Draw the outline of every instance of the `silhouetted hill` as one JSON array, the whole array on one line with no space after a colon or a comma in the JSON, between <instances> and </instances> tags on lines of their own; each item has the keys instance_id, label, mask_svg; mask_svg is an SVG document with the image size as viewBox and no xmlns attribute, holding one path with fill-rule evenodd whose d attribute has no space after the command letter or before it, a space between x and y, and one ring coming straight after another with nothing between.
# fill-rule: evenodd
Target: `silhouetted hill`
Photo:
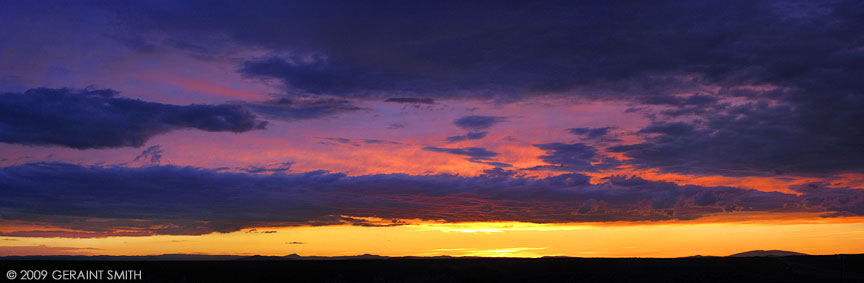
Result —
<instances>
[{"instance_id":1,"label":"silhouetted hill","mask_svg":"<svg viewBox=\"0 0 864 283\"><path fill-rule=\"evenodd\" d=\"M250 257L244 257L237 260L341 260L380 259L390 259L394 257L383 256L367 254L351 256L336 256L332 257L320 256L301 256L296 253L280 257L278 256L262 256L258 255Z\"/></svg>"},{"instance_id":2,"label":"silhouetted hill","mask_svg":"<svg viewBox=\"0 0 864 283\"><path fill-rule=\"evenodd\" d=\"M806 256L807 254L800 253L796 252L777 250L754 250L730 255L727 257L772 257L793 256Z\"/></svg>"},{"instance_id":3,"label":"silhouetted hill","mask_svg":"<svg viewBox=\"0 0 864 283\"><path fill-rule=\"evenodd\" d=\"M386 259L403 258L401 257L391 257L368 254L349 256L303 256L296 254L292 254L284 256L264 256L258 255L250 256L228 255L209 255L187 254L165 254L163 255L129 256L117 256L99 255L91 256L75 255L25 256L12 256L0 257L0 260L34 260L57 261L268 261L291 260L331 260ZM442 257L403 257L406 258L450 258L446 256Z\"/></svg>"},{"instance_id":4,"label":"silhouetted hill","mask_svg":"<svg viewBox=\"0 0 864 283\"><path fill-rule=\"evenodd\" d=\"M292 254L284 256L264 256L258 255L250 256L228 255L209 255L187 254L166 254L162 255L132 256L113 256L101 255L91 256L69 255L37 256L12 256L0 257L0 260L39 260L62 261L270 261L293 260L376 260L399 259L460 259L481 258L483 257L463 257L441 256L424 257L418 256L392 257L368 254L349 256L303 256L296 254ZM726 257L772 257L795 256L805 256L806 254L788 251L774 250L755 250L734 254ZM575 257L559 256L545 256L544 259L552 259L559 258L563 259ZM710 258L714 256L695 255L681 258Z\"/></svg>"},{"instance_id":5,"label":"silhouetted hill","mask_svg":"<svg viewBox=\"0 0 864 283\"><path fill-rule=\"evenodd\" d=\"M120 256L98 255L93 256L75 255L49 255L19 256L10 256L0 257L0 260L33 260L56 261L210 261L237 260L245 258L247 256L229 255L211 255L189 254L165 254L161 255L129 256Z\"/></svg>"},{"instance_id":6,"label":"silhouetted hill","mask_svg":"<svg viewBox=\"0 0 864 283\"><path fill-rule=\"evenodd\" d=\"M713 258L718 256L712 256L696 255L692 255L694 256L681 257L684 258Z\"/></svg>"}]
</instances>

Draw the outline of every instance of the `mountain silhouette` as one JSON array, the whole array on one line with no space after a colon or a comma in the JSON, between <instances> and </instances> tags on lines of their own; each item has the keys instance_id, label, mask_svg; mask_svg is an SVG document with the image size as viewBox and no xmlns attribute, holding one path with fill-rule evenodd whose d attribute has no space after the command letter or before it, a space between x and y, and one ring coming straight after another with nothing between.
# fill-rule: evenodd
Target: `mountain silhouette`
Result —
<instances>
[{"instance_id":1,"label":"mountain silhouette","mask_svg":"<svg viewBox=\"0 0 864 283\"><path fill-rule=\"evenodd\" d=\"M807 254L789 251L775 250L754 250L730 255L727 257L773 257L794 256L806 256Z\"/></svg>"}]
</instances>

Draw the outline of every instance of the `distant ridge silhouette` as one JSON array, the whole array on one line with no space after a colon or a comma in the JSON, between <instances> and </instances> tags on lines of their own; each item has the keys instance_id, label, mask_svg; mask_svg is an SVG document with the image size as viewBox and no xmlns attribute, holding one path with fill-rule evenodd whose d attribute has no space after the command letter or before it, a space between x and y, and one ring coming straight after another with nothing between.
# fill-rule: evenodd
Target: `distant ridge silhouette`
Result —
<instances>
[{"instance_id":1,"label":"distant ridge silhouette","mask_svg":"<svg viewBox=\"0 0 864 283\"><path fill-rule=\"evenodd\" d=\"M775 250L754 250L730 255L727 257L773 257L794 256L807 256L807 254L789 251Z\"/></svg>"},{"instance_id":2,"label":"distant ridge silhouette","mask_svg":"<svg viewBox=\"0 0 864 283\"><path fill-rule=\"evenodd\" d=\"M779 257L773 256L674 258L589 258L567 257L527 258L439 257L388 257L371 255L341 256L332 257L289 255L285 256L205 255L174 254L157 256L56 256L0 257L0 265L7 270L137 270L144 275L143 282L384 282L644 282L864 282L864 254L850 255L816 255ZM744 254L777 254L778 251L752 251ZM800 253L779 251L783 255Z\"/></svg>"},{"instance_id":3,"label":"distant ridge silhouette","mask_svg":"<svg viewBox=\"0 0 864 283\"><path fill-rule=\"evenodd\" d=\"M295 253L283 256L212 255L190 254L171 254L136 256L119 256L97 255L93 256L77 255L45 255L23 256L0 256L0 260L43 260L66 261L281 261L304 260L372 260L401 259L480 259L484 257L468 256L403 256L393 257L367 254L348 256L302 256ZM808 254L778 250L755 250L733 254L725 257L772 257L795 256L808 256ZM558 256L546 256L542 259L576 259L580 257ZM713 256L695 255L680 258L717 258L723 256Z\"/></svg>"},{"instance_id":4,"label":"distant ridge silhouette","mask_svg":"<svg viewBox=\"0 0 864 283\"><path fill-rule=\"evenodd\" d=\"M43 260L66 261L170 261L275 261L298 260L372 260L395 259L433 259L466 258L477 258L475 257L428 256L408 256L392 257L369 254L356 255L350 256L302 256L295 253L283 256L268 256L256 255L252 256L240 255L211 255L189 254L171 254L155 255L133 256L119 256L97 255L92 256L80 255L42 255L20 256L0 256L0 260Z\"/></svg>"}]
</instances>

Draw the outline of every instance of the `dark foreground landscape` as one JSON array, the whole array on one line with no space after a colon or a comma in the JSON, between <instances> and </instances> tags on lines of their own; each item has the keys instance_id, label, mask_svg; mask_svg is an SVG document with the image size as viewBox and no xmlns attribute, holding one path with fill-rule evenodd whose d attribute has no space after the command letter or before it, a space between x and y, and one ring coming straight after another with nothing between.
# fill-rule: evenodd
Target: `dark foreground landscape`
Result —
<instances>
[{"instance_id":1,"label":"dark foreground landscape","mask_svg":"<svg viewBox=\"0 0 864 283\"><path fill-rule=\"evenodd\" d=\"M18 258L10 257L0 260L0 268L5 275L2 282L21 281L24 270L45 270L46 278L37 281L84 281L89 282L108 281L108 272L112 272L113 280L125 270L132 270L131 275L140 274L140 282L448 282L864 282L864 255L833 255L827 256L741 257L701 257L661 259L653 258L551 258L530 259L510 258L412 258L301 260L272 257L241 257L217 260L199 260L207 258L176 258L172 260L145 257L134 260L119 258L58 259L49 257L35 258ZM74 277L70 272L95 271L102 270L101 280L91 272L91 278ZM15 271L16 280L9 280L10 270Z\"/></svg>"}]
</instances>

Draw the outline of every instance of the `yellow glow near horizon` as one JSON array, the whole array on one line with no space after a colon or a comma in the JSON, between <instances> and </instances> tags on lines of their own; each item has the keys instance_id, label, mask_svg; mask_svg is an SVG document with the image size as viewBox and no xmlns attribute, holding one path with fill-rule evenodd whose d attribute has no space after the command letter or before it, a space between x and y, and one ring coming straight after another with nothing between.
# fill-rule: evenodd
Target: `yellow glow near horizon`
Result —
<instances>
[{"instance_id":1,"label":"yellow glow near horizon","mask_svg":"<svg viewBox=\"0 0 864 283\"><path fill-rule=\"evenodd\" d=\"M864 253L864 217L853 218L817 219L771 223L760 221L701 223L676 222L660 223L611 223L542 224L511 222L487 223L453 223L421 222L408 225L387 227L334 226L248 229L230 233L218 233L196 236L159 236L92 238L46 238L0 237L0 255L57 254L122 255L197 254L276 255L299 254L305 256L339 256L365 254L375 254L387 256L441 256L537 257L546 256L608 257L676 257L696 255L727 255L748 250L769 249L787 250L813 254Z\"/></svg>"}]
</instances>

